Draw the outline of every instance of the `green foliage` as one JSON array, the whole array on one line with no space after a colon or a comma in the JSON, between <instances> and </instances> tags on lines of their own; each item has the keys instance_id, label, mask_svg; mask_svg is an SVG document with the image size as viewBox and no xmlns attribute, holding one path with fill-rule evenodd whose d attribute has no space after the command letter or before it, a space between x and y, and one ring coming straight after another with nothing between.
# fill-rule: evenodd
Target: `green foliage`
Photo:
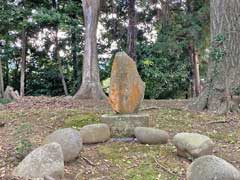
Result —
<instances>
[{"instance_id":1,"label":"green foliage","mask_svg":"<svg viewBox=\"0 0 240 180\"><path fill-rule=\"evenodd\" d=\"M35 1L25 0L14 3L8 0L0 3L0 45L2 40L5 44L0 46L0 57L3 62L4 83L13 87L19 91L21 49L20 40L22 30L27 31L28 41L27 47L26 90L25 88L26 95L41 95L58 96L64 94L61 79L60 77L54 52L55 45L52 35L54 28L58 28L59 32L64 33L64 37L59 37L59 45L60 51L64 54L61 58L65 78L69 91L71 95L75 94L81 83L84 37L84 24L82 8L82 2L77 0L63 1L57 1L57 7L53 8L53 1L44 0L40 1ZM183 97L187 92L191 81L189 45L193 45L200 53L201 57L200 59L206 62L205 51L209 46L209 3L205 0L193 1L169 2L169 12L162 12L158 9L154 8L155 4L161 2L141 0L135 2L141 11L137 11L137 22L139 26L137 36L137 56L139 72L141 76L146 83L146 98L170 98ZM102 2L100 21L101 25L106 29L98 39L98 53L101 55L109 54L114 55L116 51L126 51L127 47L127 29L128 15L127 10L128 0L113 1L107 0ZM112 57L100 58L100 75L101 79L105 79L109 78L111 69ZM219 60L224 54L224 52L214 49L214 56ZM156 42L149 38L149 33L157 31L157 37ZM206 63L201 67L201 73L204 75L206 71ZM219 44L223 37L219 36L217 39ZM114 42L118 47L112 47Z\"/></svg>"},{"instance_id":2,"label":"green foliage","mask_svg":"<svg viewBox=\"0 0 240 180\"><path fill-rule=\"evenodd\" d=\"M12 100L3 98L0 98L0 104L3 104L4 105L12 102Z\"/></svg>"},{"instance_id":3,"label":"green foliage","mask_svg":"<svg viewBox=\"0 0 240 180\"><path fill-rule=\"evenodd\" d=\"M238 88L233 89L233 94L239 96L240 96L240 86L236 87Z\"/></svg>"},{"instance_id":4,"label":"green foliage","mask_svg":"<svg viewBox=\"0 0 240 180\"><path fill-rule=\"evenodd\" d=\"M191 46L200 51L200 58L203 62L205 55L206 49L209 45L209 5L202 1L187 1L186 4L187 7L189 2L191 6L183 11L181 6L176 5L178 4L169 5L174 7L167 19L163 19L154 25L157 30L157 38L156 42L150 43L146 43L145 40L140 41L137 48L138 52L138 67L141 77L146 83L146 87L145 98L153 98L157 99L162 98L185 98L191 82L191 59L190 48ZM206 70L205 66L200 67L203 76L205 74Z\"/></svg>"},{"instance_id":5,"label":"green foliage","mask_svg":"<svg viewBox=\"0 0 240 180\"><path fill-rule=\"evenodd\" d=\"M138 47L139 51L138 51L140 59L138 65L140 73L142 78L146 83L146 90L145 97L158 99L159 98L172 98L181 97L187 92L189 80L188 81L190 63L187 46L188 46L186 39L178 40L182 30L182 27L177 24L175 25L170 25L166 27L161 28L157 41L153 44L147 46L144 44Z\"/></svg>"},{"instance_id":6,"label":"green foliage","mask_svg":"<svg viewBox=\"0 0 240 180\"><path fill-rule=\"evenodd\" d=\"M24 155L28 154L32 147L32 145L30 141L26 139L20 139L22 140L18 141L18 143L16 147L16 152L18 156L26 156Z\"/></svg>"},{"instance_id":7,"label":"green foliage","mask_svg":"<svg viewBox=\"0 0 240 180\"><path fill-rule=\"evenodd\" d=\"M21 135L25 136L27 133L31 133L32 131L32 125L29 123L23 123L18 127L16 129L16 135L18 135L23 136Z\"/></svg>"},{"instance_id":8,"label":"green foliage","mask_svg":"<svg viewBox=\"0 0 240 180\"><path fill-rule=\"evenodd\" d=\"M211 59L217 62L221 61L225 55L225 51L222 45L223 45L223 44L225 40L225 36L222 34L218 34L217 36L213 38L212 46L210 50L210 53Z\"/></svg>"}]
</instances>

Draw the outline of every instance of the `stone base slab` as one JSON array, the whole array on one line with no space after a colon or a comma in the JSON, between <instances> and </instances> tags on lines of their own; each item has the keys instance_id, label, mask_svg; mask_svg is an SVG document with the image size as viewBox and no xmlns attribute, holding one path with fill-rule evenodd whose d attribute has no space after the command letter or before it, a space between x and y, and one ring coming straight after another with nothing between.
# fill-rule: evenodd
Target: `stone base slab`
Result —
<instances>
[{"instance_id":1,"label":"stone base slab","mask_svg":"<svg viewBox=\"0 0 240 180\"><path fill-rule=\"evenodd\" d=\"M101 122L107 124L110 128L112 137L129 137L134 136L134 128L137 127L149 127L153 126L153 123L150 122L149 114L141 113L137 113L139 114L106 114L101 116Z\"/></svg>"}]
</instances>

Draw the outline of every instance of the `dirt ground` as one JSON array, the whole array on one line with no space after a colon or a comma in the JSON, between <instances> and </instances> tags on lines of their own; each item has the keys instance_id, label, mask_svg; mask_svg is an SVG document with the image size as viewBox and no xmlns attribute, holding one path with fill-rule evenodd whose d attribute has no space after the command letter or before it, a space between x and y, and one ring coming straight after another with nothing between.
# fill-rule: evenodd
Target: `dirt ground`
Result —
<instances>
[{"instance_id":1,"label":"dirt ground","mask_svg":"<svg viewBox=\"0 0 240 180\"><path fill-rule=\"evenodd\" d=\"M106 101L94 101L80 100L78 101L62 97L26 97L18 101L0 107L0 179L12 179L11 174L14 167L32 150L40 145L45 137L52 132L57 129L65 127L66 120L71 119L76 119L91 115L96 116L96 123L101 115L107 113L112 113L111 109ZM180 180L185 179L186 169L192 161L177 156L175 148L170 141L167 145L144 145L139 143L133 139L113 139L105 143L84 146L83 150L76 160L65 164L65 180L86 180L91 179L106 180L110 179L117 180L126 180L130 179L137 180ZM191 112L186 110L187 100L145 100L141 108L142 111L150 114L150 118L154 122L156 127L170 132L171 139L177 132L197 132L208 136L212 138L216 145L213 153L217 156L223 158L231 163L240 170L240 114L230 114L226 116L220 116L208 113L200 112ZM95 122L95 120L89 120L85 118L82 124L87 124Z\"/></svg>"}]
</instances>

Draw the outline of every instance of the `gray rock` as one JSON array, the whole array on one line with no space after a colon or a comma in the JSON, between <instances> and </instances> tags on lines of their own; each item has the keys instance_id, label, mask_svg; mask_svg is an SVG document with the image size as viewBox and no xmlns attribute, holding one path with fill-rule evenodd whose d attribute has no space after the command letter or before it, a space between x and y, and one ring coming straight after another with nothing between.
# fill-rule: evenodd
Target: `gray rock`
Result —
<instances>
[{"instance_id":1,"label":"gray rock","mask_svg":"<svg viewBox=\"0 0 240 180\"><path fill-rule=\"evenodd\" d=\"M61 129L57 130L45 138L44 142L42 143L46 144L50 143L55 142L61 145L65 162L67 162L73 160L78 157L79 153L83 147L82 143L82 139L80 135L79 131L76 130L71 128L64 128L66 129Z\"/></svg>"},{"instance_id":2,"label":"gray rock","mask_svg":"<svg viewBox=\"0 0 240 180\"><path fill-rule=\"evenodd\" d=\"M104 142L110 139L110 130L108 126L109 125L103 124L90 124L92 125L87 125L80 129L80 133L84 144L86 144L99 143Z\"/></svg>"},{"instance_id":3,"label":"gray rock","mask_svg":"<svg viewBox=\"0 0 240 180\"><path fill-rule=\"evenodd\" d=\"M135 136L141 143L146 144L164 144L168 142L169 136L167 132L159 129L154 128L140 127L136 127L134 131Z\"/></svg>"},{"instance_id":4,"label":"gray rock","mask_svg":"<svg viewBox=\"0 0 240 180\"><path fill-rule=\"evenodd\" d=\"M175 135L173 139L173 144L176 146L178 155L183 157L190 158L196 158L201 156L208 155L212 154L214 146L214 144L212 140L208 137L207 136L195 133L180 133L176 135Z\"/></svg>"},{"instance_id":5,"label":"gray rock","mask_svg":"<svg viewBox=\"0 0 240 180\"><path fill-rule=\"evenodd\" d=\"M14 169L13 174L14 176L18 176L24 178L44 178L45 176L49 176L56 179L60 179L63 178L64 174L64 163L62 150L60 145L56 143L50 143L52 144L47 144L38 148L33 151L23 159L23 161Z\"/></svg>"},{"instance_id":6,"label":"gray rock","mask_svg":"<svg viewBox=\"0 0 240 180\"><path fill-rule=\"evenodd\" d=\"M212 155L206 155L208 156L203 156L197 159L188 167L187 172L187 180L240 180L240 174L239 172L234 166L222 159Z\"/></svg>"},{"instance_id":7,"label":"gray rock","mask_svg":"<svg viewBox=\"0 0 240 180\"><path fill-rule=\"evenodd\" d=\"M44 179L42 180L55 180L55 179L49 176L44 176Z\"/></svg>"},{"instance_id":8,"label":"gray rock","mask_svg":"<svg viewBox=\"0 0 240 180\"><path fill-rule=\"evenodd\" d=\"M73 96L65 96L64 99L67 100L73 100Z\"/></svg>"}]
</instances>

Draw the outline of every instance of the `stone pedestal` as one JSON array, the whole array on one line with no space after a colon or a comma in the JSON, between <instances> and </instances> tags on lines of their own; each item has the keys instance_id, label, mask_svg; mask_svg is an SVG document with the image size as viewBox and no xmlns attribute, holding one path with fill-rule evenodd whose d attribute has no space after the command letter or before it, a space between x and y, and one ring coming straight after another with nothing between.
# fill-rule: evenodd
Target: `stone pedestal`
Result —
<instances>
[{"instance_id":1,"label":"stone pedestal","mask_svg":"<svg viewBox=\"0 0 240 180\"><path fill-rule=\"evenodd\" d=\"M149 114L141 113L137 113L139 114L106 114L101 116L101 122L104 123L108 124L109 128L110 126L112 136L117 137L127 137L134 136L134 128L137 127L149 127L153 126L153 123L150 122Z\"/></svg>"}]
</instances>

